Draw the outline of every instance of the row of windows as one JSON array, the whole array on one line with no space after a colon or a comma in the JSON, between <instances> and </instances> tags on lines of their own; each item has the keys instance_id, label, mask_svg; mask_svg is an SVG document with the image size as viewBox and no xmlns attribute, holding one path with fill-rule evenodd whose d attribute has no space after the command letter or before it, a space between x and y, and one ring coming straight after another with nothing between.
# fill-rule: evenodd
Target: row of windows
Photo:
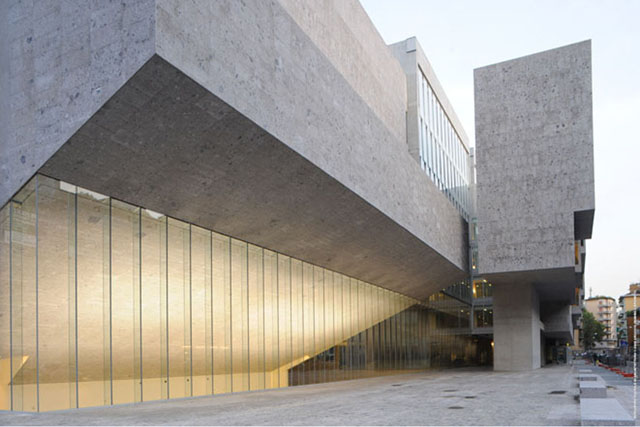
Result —
<instances>
[{"instance_id":1,"label":"row of windows","mask_svg":"<svg viewBox=\"0 0 640 427\"><path fill-rule=\"evenodd\" d=\"M443 191L464 217L468 219L470 202L469 185L469 154L424 75L420 72L419 87L419 150L421 166L441 191Z\"/></svg>"}]
</instances>

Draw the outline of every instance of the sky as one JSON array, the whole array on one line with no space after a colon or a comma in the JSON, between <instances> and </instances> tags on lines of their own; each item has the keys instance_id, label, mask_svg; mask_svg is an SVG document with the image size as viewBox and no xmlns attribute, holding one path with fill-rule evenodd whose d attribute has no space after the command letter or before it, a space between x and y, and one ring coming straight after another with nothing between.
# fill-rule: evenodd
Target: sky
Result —
<instances>
[{"instance_id":1,"label":"sky","mask_svg":"<svg viewBox=\"0 0 640 427\"><path fill-rule=\"evenodd\" d=\"M629 283L640 282L640 141L638 129L640 122L640 0L615 1L559 0L360 0L387 45L416 35L474 146L473 69L487 65L588 39L592 41L595 181L596 209L592 239L586 242L585 295L603 295L617 297L627 292Z\"/></svg>"}]
</instances>

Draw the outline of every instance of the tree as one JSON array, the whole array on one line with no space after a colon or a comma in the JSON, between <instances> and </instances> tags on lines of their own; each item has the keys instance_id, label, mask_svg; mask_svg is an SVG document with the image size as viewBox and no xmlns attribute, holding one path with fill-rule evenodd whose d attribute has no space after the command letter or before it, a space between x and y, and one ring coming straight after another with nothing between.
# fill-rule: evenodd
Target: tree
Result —
<instances>
[{"instance_id":1,"label":"tree","mask_svg":"<svg viewBox=\"0 0 640 427\"><path fill-rule=\"evenodd\" d=\"M584 309L582 311L582 342L585 350L589 350L594 346L596 342L600 341L604 338L605 334L605 329L604 325L597 320L593 315L593 314Z\"/></svg>"}]
</instances>

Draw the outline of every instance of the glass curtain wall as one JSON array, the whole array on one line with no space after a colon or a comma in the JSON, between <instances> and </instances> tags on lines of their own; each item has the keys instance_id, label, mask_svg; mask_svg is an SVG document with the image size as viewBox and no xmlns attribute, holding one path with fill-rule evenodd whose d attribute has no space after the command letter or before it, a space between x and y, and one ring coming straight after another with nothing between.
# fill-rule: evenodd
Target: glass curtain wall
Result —
<instances>
[{"instance_id":1,"label":"glass curtain wall","mask_svg":"<svg viewBox=\"0 0 640 427\"><path fill-rule=\"evenodd\" d=\"M418 75L419 97L419 151L421 167L438 187L442 191L446 194L451 201L461 213L465 219L469 219L471 201L469 187L471 165L469 152L460 138L424 74L420 71Z\"/></svg>"},{"instance_id":2,"label":"glass curtain wall","mask_svg":"<svg viewBox=\"0 0 640 427\"><path fill-rule=\"evenodd\" d=\"M469 335L469 306L442 292L424 303L389 290L63 182L37 174L0 212L0 409L19 411L43 411L265 389L366 377L422 369L474 363L474 344Z\"/></svg>"}]
</instances>

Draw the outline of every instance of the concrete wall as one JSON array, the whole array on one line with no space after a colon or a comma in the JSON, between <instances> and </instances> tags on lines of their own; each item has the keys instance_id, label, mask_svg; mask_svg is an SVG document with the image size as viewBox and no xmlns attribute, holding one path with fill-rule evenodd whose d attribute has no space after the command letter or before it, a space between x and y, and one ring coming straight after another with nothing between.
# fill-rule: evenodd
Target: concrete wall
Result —
<instances>
[{"instance_id":1,"label":"concrete wall","mask_svg":"<svg viewBox=\"0 0 640 427\"><path fill-rule=\"evenodd\" d=\"M591 67L591 42L586 41L478 69L474 71L477 157L479 248L479 269L482 274L573 267L574 263L574 212L594 211L594 199ZM590 235L591 223L587 227Z\"/></svg>"},{"instance_id":2,"label":"concrete wall","mask_svg":"<svg viewBox=\"0 0 640 427\"><path fill-rule=\"evenodd\" d=\"M545 337L550 338L555 338L565 342L572 343L573 339L573 330L574 328L572 318L572 306L570 305L560 303L556 304L549 303L543 305L541 308L541 319L544 325Z\"/></svg>"},{"instance_id":3,"label":"concrete wall","mask_svg":"<svg viewBox=\"0 0 640 427\"><path fill-rule=\"evenodd\" d=\"M280 4L254 1L246 5L240 2L210 2L203 0L188 3L171 0L159 0L157 8L157 52L163 58L242 114L331 176L441 254L445 258L462 270L466 269L466 244L464 236L464 222L460 215L411 158L394 131L385 124L319 48ZM333 38L332 43L344 44L348 41Z\"/></svg>"},{"instance_id":4,"label":"concrete wall","mask_svg":"<svg viewBox=\"0 0 640 427\"><path fill-rule=\"evenodd\" d=\"M303 31L372 110L396 136L399 141L405 140L405 113L407 105L404 74L365 11L357 0L321 0L317 1L279 0L280 5L285 9Z\"/></svg>"},{"instance_id":5,"label":"concrete wall","mask_svg":"<svg viewBox=\"0 0 640 427\"><path fill-rule=\"evenodd\" d=\"M25 2L11 0L0 2L0 131L0 206L4 205L9 199L44 163L93 114L155 53L155 0L126 0L115 2L52 1Z\"/></svg>"},{"instance_id":6,"label":"concrete wall","mask_svg":"<svg viewBox=\"0 0 640 427\"><path fill-rule=\"evenodd\" d=\"M540 303L534 286L529 284L519 284L493 285L494 328L494 371L525 371L539 368L541 364L541 340Z\"/></svg>"},{"instance_id":7,"label":"concrete wall","mask_svg":"<svg viewBox=\"0 0 640 427\"><path fill-rule=\"evenodd\" d=\"M116 189L119 198L150 207L160 200L165 212L196 224L205 217L221 218L230 213L224 202L206 206L207 212L198 212L194 199L201 196L211 176L199 176L179 144L218 125L219 116L208 122L210 113L233 110L233 137L253 135L255 139L242 139L242 155L252 152L255 140L283 146L268 160L275 161L285 152L300 161L297 165L322 177L323 183L335 189L322 209L342 213L324 224L306 244L329 248L310 261L326 266L336 256L330 246L360 230L388 253L410 252L417 260L412 268L431 284L422 291L440 288L459 279L467 268L464 220L413 160L406 149L404 119L406 100L404 73L357 2L336 2L309 5L292 2L183 1L159 0L153 2L85 3L79 0L63 3L9 3L7 17L11 36L11 73L1 78L2 85L17 88L3 120L12 135L2 143L2 203L6 200L56 152L45 173L102 191ZM233 144L203 139L188 141L198 149L215 145L217 150L190 153L210 167L236 154ZM293 193L277 188L290 204L277 207L304 220L306 212L295 211L295 194L311 196L316 180L302 174L287 185L301 184L308 192ZM136 71L160 57L169 67L158 67L142 81L143 91L134 83L116 101L114 94ZM276 208L263 216L275 220L267 231L272 242L292 240L296 227L287 228L286 215L271 217ZM221 104L190 106L188 98L181 98L180 87L192 89L186 75ZM244 212L267 207L254 203L270 195L254 189L253 199L232 194L227 200L245 202ZM143 149L154 142L160 161L182 158L182 163L163 168L148 161ZM260 235L256 222L223 231L241 237ZM340 205L345 197L368 208L347 215ZM147 165L123 185L123 165ZM382 221L397 231L382 239L371 228ZM351 250L352 265L368 257L362 250ZM263 242L254 242L296 256L300 254ZM330 229L330 224L342 220L342 228ZM73 134L76 144L64 149ZM199 115L171 115L177 111ZM137 198L148 188L147 199ZM319 209L313 218L322 223ZM420 285L405 282L399 287ZM176 76L163 79L176 70Z\"/></svg>"}]
</instances>

